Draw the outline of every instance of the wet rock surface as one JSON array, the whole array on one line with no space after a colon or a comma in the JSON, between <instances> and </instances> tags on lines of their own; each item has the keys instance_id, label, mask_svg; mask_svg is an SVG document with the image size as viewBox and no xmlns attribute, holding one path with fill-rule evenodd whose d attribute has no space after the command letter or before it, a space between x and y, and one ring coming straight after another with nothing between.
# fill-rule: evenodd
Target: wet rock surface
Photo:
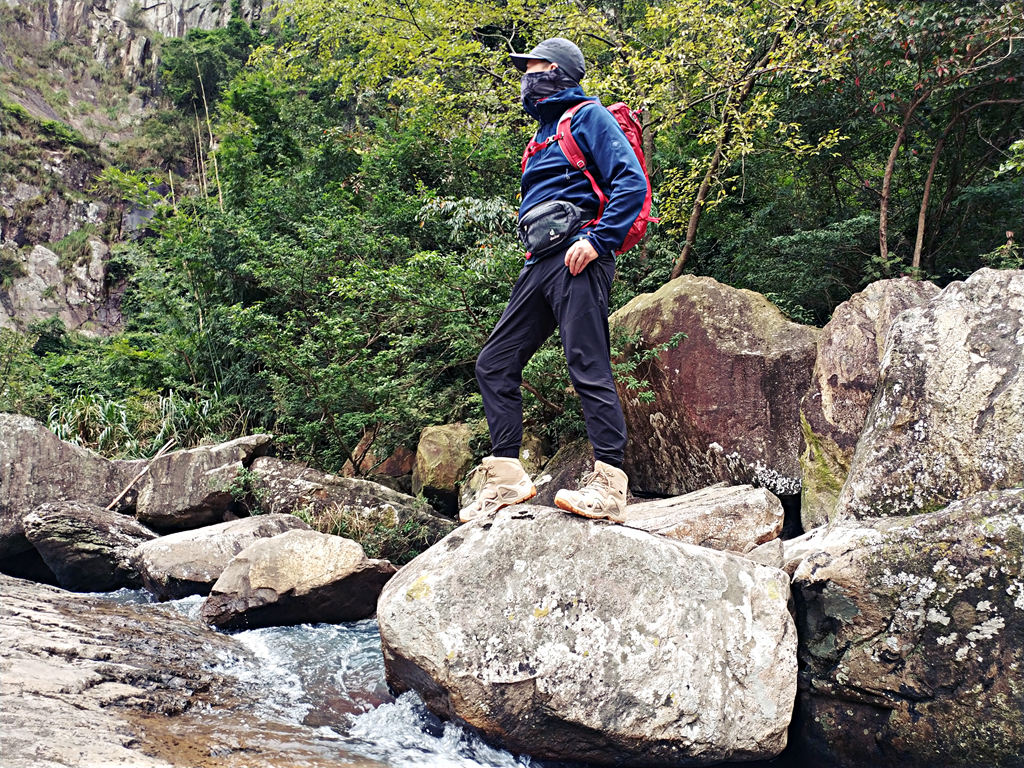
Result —
<instances>
[{"instance_id":1,"label":"wet rock surface","mask_svg":"<svg viewBox=\"0 0 1024 768\"><path fill-rule=\"evenodd\" d=\"M902 278L875 282L837 307L830 321L824 326L817 342L817 354L810 387L800 403L805 448L801 458L803 481L801 497L801 520L805 530L827 523L834 514L840 491L846 479L857 441L864 426L878 382L880 364L892 324L898 315L909 308L923 305L939 293L939 288L930 282Z\"/></svg>"},{"instance_id":2,"label":"wet rock surface","mask_svg":"<svg viewBox=\"0 0 1024 768\"><path fill-rule=\"evenodd\" d=\"M73 501L43 504L23 519L26 535L63 588L75 591L112 591L124 587L133 588L142 587L142 580L132 560L135 548L142 543L158 536L131 517L93 505Z\"/></svg>"},{"instance_id":3,"label":"wet rock surface","mask_svg":"<svg viewBox=\"0 0 1024 768\"><path fill-rule=\"evenodd\" d=\"M704 547L741 553L747 553L756 547L780 536L783 524L784 510L777 497L765 489L748 486L712 487L681 496L626 505L624 517L624 525Z\"/></svg>"},{"instance_id":4,"label":"wet rock surface","mask_svg":"<svg viewBox=\"0 0 1024 768\"><path fill-rule=\"evenodd\" d=\"M271 537L295 529L309 530L309 526L293 515L273 514L241 519L199 529L170 534L139 545L133 556L133 565L137 568L147 590L161 600L175 599L195 594L204 595L208 593L233 557L258 539Z\"/></svg>"},{"instance_id":5,"label":"wet rock surface","mask_svg":"<svg viewBox=\"0 0 1024 768\"><path fill-rule=\"evenodd\" d=\"M613 333L641 334L643 350L666 344L679 332L687 335L677 346L661 352L656 360L639 371L649 382L655 401L643 404L630 390L619 389L629 434L624 467L635 492L662 495L687 493L721 482L760 485L779 495L799 494L801 481L799 402L807 390L815 357L816 329L790 322L765 297L751 291L734 289L706 277L684 276L671 281L655 293L638 296L609 318ZM637 350L626 348L627 357Z\"/></svg>"},{"instance_id":6,"label":"wet rock surface","mask_svg":"<svg viewBox=\"0 0 1024 768\"><path fill-rule=\"evenodd\" d=\"M120 604L0 575L0 750L5 768L29 768L117 766L128 768L243 768L255 765L271 768L326 768L340 765L369 766L378 764L322 748L308 732L264 714L248 688L226 670L229 664L256 663L250 651L233 638L218 633L163 606Z\"/></svg>"},{"instance_id":7,"label":"wet rock surface","mask_svg":"<svg viewBox=\"0 0 1024 768\"><path fill-rule=\"evenodd\" d=\"M214 585L202 609L203 620L225 630L305 623L355 621L373 615L381 589L397 569L388 561L367 558L361 546L352 540L306 530L293 530L270 538L254 542L233 558Z\"/></svg>"},{"instance_id":8,"label":"wet rock surface","mask_svg":"<svg viewBox=\"0 0 1024 768\"><path fill-rule=\"evenodd\" d=\"M952 283L926 305L905 311L894 321L880 369L878 387L838 502L837 516L876 517L933 511L982 490L996 490L1024 485L1024 290L1024 271L981 269L965 281Z\"/></svg>"},{"instance_id":9,"label":"wet rock surface","mask_svg":"<svg viewBox=\"0 0 1024 768\"><path fill-rule=\"evenodd\" d=\"M404 568L386 585L377 609L389 683L398 690L415 689L435 713L463 720L494 742L536 757L621 765L708 765L722 761L773 757L784 748L796 688L795 629L786 607L789 585L784 573L735 556L678 542L624 527L583 520L549 508L521 505L503 509L493 518L464 525Z\"/></svg>"},{"instance_id":10,"label":"wet rock surface","mask_svg":"<svg viewBox=\"0 0 1024 768\"><path fill-rule=\"evenodd\" d=\"M990 766L1021 766L1024 752L1024 566L1024 489L981 493L938 512L909 517L854 521L816 530L788 549L800 638L800 715L794 732L812 764L904 768Z\"/></svg>"}]
</instances>

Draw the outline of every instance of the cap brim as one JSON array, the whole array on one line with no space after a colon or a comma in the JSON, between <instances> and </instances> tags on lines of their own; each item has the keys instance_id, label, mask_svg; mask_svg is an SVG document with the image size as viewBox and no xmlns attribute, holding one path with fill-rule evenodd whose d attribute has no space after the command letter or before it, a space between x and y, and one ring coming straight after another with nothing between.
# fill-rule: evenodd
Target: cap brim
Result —
<instances>
[{"instance_id":1,"label":"cap brim","mask_svg":"<svg viewBox=\"0 0 1024 768\"><path fill-rule=\"evenodd\" d=\"M527 54L510 54L509 57L514 66L521 72L525 72L529 61L534 60L545 60L535 55Z\"/></svg>"}]
</instances>

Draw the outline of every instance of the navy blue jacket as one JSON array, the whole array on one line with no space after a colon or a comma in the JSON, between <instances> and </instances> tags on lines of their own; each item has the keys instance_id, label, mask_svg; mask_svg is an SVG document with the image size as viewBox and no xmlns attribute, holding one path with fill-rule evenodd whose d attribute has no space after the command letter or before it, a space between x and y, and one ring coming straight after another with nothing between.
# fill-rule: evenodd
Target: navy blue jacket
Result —
<instances>
[{"instance_id":1,"label":"navy blue jacket","mask_svg":"<svg viewBox=\"0 0 1024 768\"><path fill-rule=\"evenodd\" d=\"M638 160L616 119L596 99L593 106L583 107L572 118L571 133L586 158L588 168L609 199L599 223L584 229L574 240L587 237L599 255L614 253L622 244L632 224L641 212L647 191L647 183ZM582 172L571 165L556 142L552 142L549 146L533 155L527 162L521 181L521 212L525 212L537 204L555 199L568 200L595 215L599 204L590 182ZM525 110L540 121L535 139L541 142L555 133L559 119L567 109L589 98L579 86L561 91L530 106Z\"/></svg>"}]
</instances>

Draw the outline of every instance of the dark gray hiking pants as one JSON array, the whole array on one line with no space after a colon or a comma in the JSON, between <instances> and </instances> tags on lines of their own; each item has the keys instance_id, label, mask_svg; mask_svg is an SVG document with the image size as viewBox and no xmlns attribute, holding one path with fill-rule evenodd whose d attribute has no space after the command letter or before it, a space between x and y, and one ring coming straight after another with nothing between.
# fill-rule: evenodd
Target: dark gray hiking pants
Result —
<instances>
[{"instance_id":1,"label":"dark gray hiking pants","mask_svg":"<svg viewBox=\"0 0 1024 768\"><path fill-rule=\"evenodd\" d=\"M587 265L575 278L564 264L563 255L556 254L524 267L512 291L508 305L484 346L476 362L476 370L495 456L517 457L522 438L522 402L520 390L523 368L555 328L559 329L572 383L581 400L588 436L596 459L620 468L626 441L625 422L611 371L609 331L607 319L609 291L615 268L613 255L602 256Z\"/></svg>"}]
</instances>

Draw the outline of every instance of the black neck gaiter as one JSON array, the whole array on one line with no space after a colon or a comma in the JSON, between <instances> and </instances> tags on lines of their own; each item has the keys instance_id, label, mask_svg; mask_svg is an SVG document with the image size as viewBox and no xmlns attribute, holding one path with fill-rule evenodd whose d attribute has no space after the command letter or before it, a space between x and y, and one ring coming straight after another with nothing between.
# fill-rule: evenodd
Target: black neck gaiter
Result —
<instances>
[{"instance_id":1,"label":"black neck gaiter","mask_svg":"<svg viewBox=\"0 0 1024 768\"><path fill-rule=\"evenodd\" d=\"M521 81L521 97L523 105L530 111L530 107L534 107L538 101L568 88L574 87L579 84L557 68L555 69L523 74Z\"/></svg>"}]
</instances>

